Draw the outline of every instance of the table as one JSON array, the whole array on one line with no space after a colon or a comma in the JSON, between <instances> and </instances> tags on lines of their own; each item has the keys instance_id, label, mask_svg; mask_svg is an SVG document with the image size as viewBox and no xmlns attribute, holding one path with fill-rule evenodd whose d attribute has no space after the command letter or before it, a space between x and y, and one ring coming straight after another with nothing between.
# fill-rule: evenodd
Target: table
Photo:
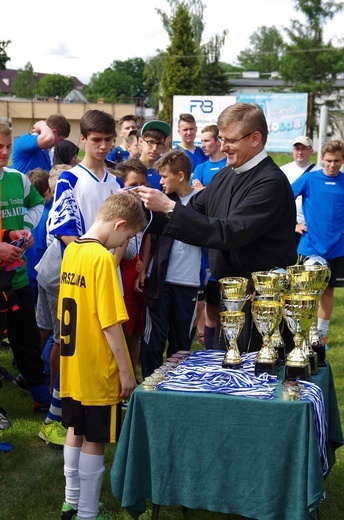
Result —
<instances>
[{"instance_id":1,"label":"table","mask_svg":"<svg viewBox=\"0 0 344 520\"><path fill-rule=\"evenodd\" d=\"M241 515L259 520L300 520L317 518L316 511L324 491L324 481L318 447L312 402L304 401L286 401L281 398L282 385L280 381L273 400L262 400L224 395L165 391L147 391L138 386L130 400L111 471L111 484L113 493L135 520L145 511L146 498L159 505L181 505L188 508ZM324 392L328 424L328 437L327 450L330 469L335 461L335 450L344 444L331 368L328 364L312 379Z\"/></svg>"}]
</instances>

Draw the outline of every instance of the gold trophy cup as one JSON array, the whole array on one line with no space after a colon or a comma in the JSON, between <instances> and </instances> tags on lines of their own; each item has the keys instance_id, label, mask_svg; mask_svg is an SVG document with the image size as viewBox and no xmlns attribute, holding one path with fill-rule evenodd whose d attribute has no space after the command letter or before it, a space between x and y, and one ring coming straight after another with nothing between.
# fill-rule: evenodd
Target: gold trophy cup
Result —
<instances>
[{"instance_id":1,"label":"gold trophy cup","mask_svg":"<svg viewBox=\"0 0 344 520\"><path fill-rule=\"evenodd\" d=\"M248 283L248 279L244 277L228 277L219 279L222 304L226 310L220 313L220 321L225 340L226 347L227 351L222 364L222 367L239 368L241 364L241 356L237 344L236 339L239 335L242 329L245 319L245 314L241 312L245 304L250 297L246 294ZM238 328L239 328L235 334L233 329ZM235 338L231 338L234 334Z\"/></svg>"},{"instance_id":2,"label":"gold trophy cup","mask_svg":"<svg viewBox=\"0 0 344 520\"><path fill-rule=\"evenodd\" d=\"M255 374L258 375L263 372L266 372L276 376L276 361L278 357L271 340L271 337L281 321L282 317L282 304L278 301L266 299L259 297L252 301L252 314L254 322L259 332L263 338L263 345L258 354L255 366Z\"/></svg>"},{"instance_id":3,"label":"gold trophy cup","mask_svg":"<svg viewBox=\"0 0 344 520\"><path fill-rule=\"evenodd\" d=\"M222 365L223 368L240 368L241 362L241 355L236 341L241 331L245 321L245 313L241 311L222 311L220 314L220 321L222 329L224 333L225 341L227 350Z\"/></svg>"},{"instance_id":4,"label":"gold trophy cup","mask_svg":"<svg viewBox=\"0 0 344 520\"><path fill-rule=\"evenodd\" d=\"M328 271L327 262L326 265L322 265L317 262L312 264L300 264L287 267L290 290L291 292L315 297L317 305L323 291L327 285ZM314 340L310 341L310 330L313 326L312 338L314 338L314 321L316 317L316 313L314 316L313 322L309 328L309 332L304 338L304 349L309 359L311 368L311 374L316 374L318 371L318 367L319 363L317 350L319 350L321 355L322 361L325 356L325 350L323 347L323 352L319 341L319 349L313 350L312 343L315 344Z\"/></svg>"},{"instance_id":5,"label":"gold trophy cup","mask_svg":"<svg viewBox=\"0 0 344 520\"><path fill-rule=\"evenodd\" d=\"M308 332L317 311L317 300L314 296L302 294L290 294L282 296L282 313L288 327L294 337L294 348L289 354L286 361L285 380L295 380L299 378L304 380L309 381L310 377L310 363L309 358L303 347L303 337Z\"/></svg>"},{"instance_id":6,"label":"gold trophy cup","mask_svg":"<svg viewBox=\"0 0 344 520\"><path fill-rule=\"evenodd\" d=\"M251 275L256 293L260 296L260 299L264 299L280 301L281 296L285 291L287 287L287 272L285 269L276 267L268 271L260 271L252 272ZM285 360L285 343L281 335L279 327L276 327L271 337L271 343L277 354L276 364L284 364Z\"/></svg>"}]
</instances>

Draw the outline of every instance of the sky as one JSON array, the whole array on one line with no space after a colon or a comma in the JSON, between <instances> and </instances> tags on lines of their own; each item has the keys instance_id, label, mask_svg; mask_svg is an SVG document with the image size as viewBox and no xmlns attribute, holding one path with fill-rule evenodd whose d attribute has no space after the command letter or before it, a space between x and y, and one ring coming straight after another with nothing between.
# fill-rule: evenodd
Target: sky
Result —
<instances>
[{"instance_id":1,"label":"sky","mask_svg":"<svg viewBox=\"0 0 344 520\"><path fill-rule=\"evenodd\" d=\"M155 55L158 49L165 50L169 43L169 39L163 27L160 15L156 12L157 8L169 13L170 9L167 0L131 0L124 2L106 0L87 2L79 0L60 0L48 6L46 2L38 1L33 3L26 0L17 0L6 4L6 8L2 9L3 21L0 36L0 40L11 41L6 50L7 54L11 59L6 64L7 69L24 69L26 64L30 61L35 72L76 76L81 81L87 84L92 74L104 71L115 60L124 61L131 58L140 57L145 60ZM290 19L303 20L301 14L294 10L294 0L264 0L260 3L256 0L203 0L205 29L203 35L203 44L216 34L221 34L225 28L229 31L221 56L222 61L235 65L238 53L248 47L250 36L261 26L276 26L284 37L283 27L290 26ZM344 36L344 11L324 26L325 42L331 38L335 46Z\"/></svg>"}]
</instances>

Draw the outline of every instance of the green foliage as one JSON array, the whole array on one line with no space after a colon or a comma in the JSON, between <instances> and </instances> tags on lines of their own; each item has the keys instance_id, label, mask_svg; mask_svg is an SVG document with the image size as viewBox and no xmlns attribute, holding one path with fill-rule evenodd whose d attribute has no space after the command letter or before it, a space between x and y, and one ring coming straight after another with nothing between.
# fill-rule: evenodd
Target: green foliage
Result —
<instances>
[{"instance_id":1,"label":"green foliage","mask_svg":"<svg viewBox=\"0 0 344 520\"><path fill-rule=\"evenodd\" d=\"M220 61L220 54L228 32L226 29L221 35L217 34L210 39L209 42L202 47L203 58L202 65L202 95L224 95L228 93L229 88L228 77Z\"/></svg>"},{"instance_id":2,"label":"green foliage","mask_svg":"<svg viewBox=\"0 0 344 520\"><path fill-rule=\"evenodd\" d=\"M0 40L0 70L5 70L7 61L11 59L10 58L7 54L6 48L11 42L10 40L4 41L6 40L2 40L1 42Z\"/></svg>"},{"instance_id":3,"label":"green foliage","mask_svg":"<svg viewBox=\"0 0 344 520\"><path fill-rule=\"evenodd\" d=\"M196 44L199 46L201 42L204 28L203 15L205 6L201 0L187 0L186 4L190 17L191 24ZM172 24L175 14L181 0L166 0L170 7L170 14L167 13L157 8L156 11L161 17L164 28L171 39L173 35Z\"/></svg>"},{"instance_id":4,"label":"green foliage","mask_svg":"<svg viewBox=\"0 0 344 520\"><path fill-rule=\"evenodd\" d=\"M200 51L196 44L189 14L188 9L185 3L181 2L177 7L171 25L171 41L166 53L165 60L165 65L161 80L161 100L163 105L163 109L159 114L159 118L171 123L172 103L172 99L173 95L178 95L199 94L201 87L201 64L199 56Z\"/></svg>"},{"instance_id":5,"label":"green foliage","mask_svg":"<svg viewBox=\"0 0 344 520\"><path fill-rule=\"evenodd\" d=\"M266 72L277 71L280 69L280 60L285 45L279 30L275 26L270 27L262 26L249 37L250 47L242 51L238 55L237 60L241 68L245 70L258 71L262 73Z\"/></svg>"},{"instance_id":6,"label":"green foliage","mask_svg":"<svg viewBox=\"0 0 344 520\"><path fill-rule=\"evenodd\" d=\"M123 61L116 60L103 72L92 75L90 82L86 89L86 96L91 101L95 101L99 98L103 98L105 102L110 102L110 103L122 101L127 102L129 98L136 97L139 105L139 98L146 98L147 94L147 89L145 85L144 77L145 63L143 59L139 58L134 58Z\"/></svg>"},{"instance_id":7,"label":"green foliage","mask_svg":"<svg viewBox=\"0 0 344 520\"><path fill-rule=\"evenodd\" d=\"M163 73L164 67L165 53L160 51L156 56L146 61L144 71L144 80L147 92L146 105L154 109L156 113L158 112L160 91L160 84L159 86L160 79Z\"/></svg>"},{"instance_id":8,"label":"green foliage","mask_svg":"<svg viewBox=\"0 0 344 520\"><path fill-rule=\"evenodd\" d=\"M308 92L309 96L307 127L307 135L313 137L317 112L316 97L324 96L335 90L333 84L337 74L343 71L344 62L342 49L337 49L333 46L331 41L325 43L323 37L323 27L327 21L332 19L335 14L343 9L343 3L323 0L294 0L296 10L302 12L307 20L304 25L298 20L291 20L291 27L285 29L290 41L285 48L285 52L281 60L281 74L284 82L293 84L292 90L296 92Z\"/></svg>"},{"instance_id":9,"label":"green foliage","mask_svg":"<svg viewBox=\"0 0 344 520\"><path fill-rule=\"evenodd\" d=\"M39 80L38 85L38 90L41 97L54 97L58 96L61 100L72 90L74 86L74 80L70 77L64 76L60 74L48 74L43 78Z\"/></svg>"},{"instance_id":10,"label":"green foliage","mask_svg":"<svg viewBox=\"0 0 344 520\"><path fill-rule=\"evenodd\" d=\"M38 85L38 81L36 73L34 72L32 64L28 62L23 69L19 69L16 76L13 81L13 87L14 93L16 97L31 99L37 94Z\"/></svg>"}]
</instances>

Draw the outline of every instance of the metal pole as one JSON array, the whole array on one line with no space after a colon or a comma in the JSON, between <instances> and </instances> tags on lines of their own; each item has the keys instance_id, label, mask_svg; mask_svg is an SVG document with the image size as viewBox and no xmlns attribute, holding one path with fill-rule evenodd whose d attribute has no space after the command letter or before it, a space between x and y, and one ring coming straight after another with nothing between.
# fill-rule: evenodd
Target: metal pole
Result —
<instances>
[{"instance_id":1,"label":"metal pole","mask_svg":"<svg viewBox=\"0 0 344 520\"><path fill-rule=\"evenodd\" d=\"M319 140L318 147L317 162L317 166L321 166L321 149L323 145L326 141L327 140L327 136L328 116L329 110L328 106L324 105L321 108L320 116L319 131Z\"/></svg>"}]
</instances>

